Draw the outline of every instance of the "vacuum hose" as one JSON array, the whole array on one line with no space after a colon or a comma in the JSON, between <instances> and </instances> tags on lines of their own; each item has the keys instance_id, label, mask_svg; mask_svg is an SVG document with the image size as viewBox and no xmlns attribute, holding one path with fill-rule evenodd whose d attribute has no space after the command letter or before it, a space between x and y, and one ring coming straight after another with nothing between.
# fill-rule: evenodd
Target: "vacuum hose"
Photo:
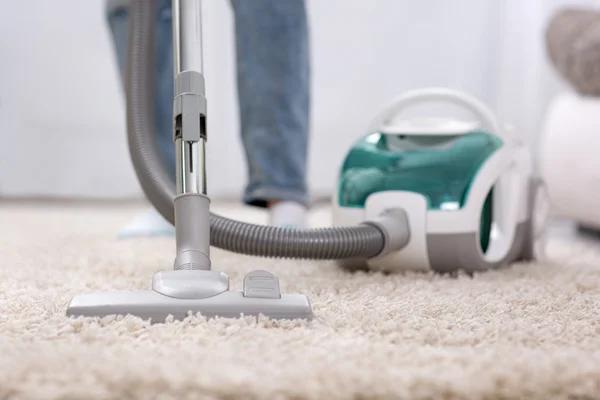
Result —
<instances>
[{"instance_id":1,"label":"vacuum hose","mask_svg":"<svg viewBox=\"0 0 600 400\"><path fill-rule=\"evenodd\" d=\"M156 2L147 0L130 1L131 9L129 28L129 56L127 72L127 112L128 142L134 167L141 186L147 198L168 221L174 224L174 201L176 194L175 186L162 166L155 139L154 110L154 44L156 33ZM212 246L234 252L253 256L287 258L318 259L330 259L371 258L380 254L386 247L385 232L375 224L368 223L354 227L295 230L245 223L225 218L211 213L210 218L210 242Z\"/></svg>"}]
</instances>

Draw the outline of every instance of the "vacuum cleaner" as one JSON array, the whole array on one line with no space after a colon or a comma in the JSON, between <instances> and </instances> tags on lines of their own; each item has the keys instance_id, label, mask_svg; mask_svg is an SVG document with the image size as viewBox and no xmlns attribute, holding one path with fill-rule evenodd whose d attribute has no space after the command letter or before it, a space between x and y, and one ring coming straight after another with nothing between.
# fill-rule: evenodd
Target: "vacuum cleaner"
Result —
<instances>
[{"instance_id":1,"label":"vacuum cleaner","mask_svg":"<svg viewBox=\"0 0 600 400\"><path fill-rule=\"evenodd\" d=\"M346 269L367 268L385 272L412 270L477 272L501 267L518 260L534 260L536 239L540 238L544 217L532 212L545 197L544 184L534 177L532 157L527 147L499 124L494 115L485 105L466 94L448 89L430 88L406 93L395 99L375 118L367 134L356 142L343 162L333 202L333 226L329 228L297 230L239 222L212 213L206 186L205 156L207 138L207 103L203 70L201 0L173 0L173 35L175 54L174 138L177 160L176 184L172 183L161 163L155 140L153 117L152 72L155 30L155 1L133 0L130 4L129 58L127 76L127 104L128 138L133 164L144 193L154 206L176 228L176 251L173 268L155 273L150 290L83 294L72 297L66 314L75 317L101 317L109 315L133 315L158 324L170 318L180 320L192 315L231 318L264 316L273 319L313 319L311 302L305 295L281 293L277 277L265 270L252 271L244 278L242 291L230 291L228 275L211 268L210 246L251 256L321 260L335 260ZM477 123L451 119L394 120L405 108L429 101L443 101L461 105L477 117Z\"/></svg>"}]
</instances>

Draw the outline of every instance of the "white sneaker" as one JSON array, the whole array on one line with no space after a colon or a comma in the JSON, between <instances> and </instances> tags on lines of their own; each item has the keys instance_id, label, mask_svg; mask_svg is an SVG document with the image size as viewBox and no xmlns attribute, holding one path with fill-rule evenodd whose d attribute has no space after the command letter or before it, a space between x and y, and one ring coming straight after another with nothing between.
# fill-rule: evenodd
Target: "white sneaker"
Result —
<instances>
[{"instance_id":1,"label":"white sneaker","mask_svg":"<svg viewBox=\"0 0 600 400\"><path fill-rule=\"evenodd\" d=\"M305 206L296 202L282 201L269 208L269 225L273 226L290 228L291 229L305 229L307 226L307 210Z\"/></svg>"},{"instance_id":2,"label":"white sneaker","mask_svg":"<svg viewBox=\"0 0 600 400\"><path fill-rule=\"evenodd\" d=\"M119 239L141 238L158 237L170 237L175 236L175 227L167 221L159 212L154 209L152 209L134 218L129 224L128 224L119 231L118 236Z\"/></svg>"}]
</instances>

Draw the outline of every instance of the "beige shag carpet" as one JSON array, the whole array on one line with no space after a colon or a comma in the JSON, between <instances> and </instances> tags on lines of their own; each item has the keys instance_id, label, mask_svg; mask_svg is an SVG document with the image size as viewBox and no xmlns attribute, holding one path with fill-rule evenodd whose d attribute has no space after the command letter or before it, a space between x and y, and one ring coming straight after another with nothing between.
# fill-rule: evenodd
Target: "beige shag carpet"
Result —
<instances>
[{"instance_id":1,"label":"beige shag carpet","mask_svg":"<svg viewBox=\"0 0 600 400\"><path fill-rule=\"evenodd\" d=\"M376 273L349 274L324 261L320 263L255 259L213 249L213 266L230 274L234 288L239 290L242 277L251 269L265 268L279 275L283 290L308 294L317 317L313 323L192 319L184 322L150 326L139 319L68 320L63 313L71 295L99 290L149 289L153 272L172 267L174 242L170 239L116 241L115 232L137 212L132 207L18 206L0 204L0 399L286 399L600 399L600 253L592 246L558 238L550 244L551 262L515 266L508 270L456 278L417 274L386 276ZM215 206L215 210L239 219L261 222L265 216L238 206ZM328 225L326 209L313 214L314 225Z\"/></svg>"}]
</instances>

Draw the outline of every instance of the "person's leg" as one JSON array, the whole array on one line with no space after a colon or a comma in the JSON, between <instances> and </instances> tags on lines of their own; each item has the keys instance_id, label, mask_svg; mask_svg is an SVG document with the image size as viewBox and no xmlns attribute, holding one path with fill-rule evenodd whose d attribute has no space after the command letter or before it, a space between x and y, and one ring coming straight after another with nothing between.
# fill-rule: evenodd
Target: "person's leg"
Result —
<instances>
[{"instance_id":1,"label":"person's leg","mask_svg":"<svg viewBox=\"0 0 600 400\"><path fill-rule=\"evenodd\" d=\"M174 80L171 0L158 0L156 35L155 74L154 83L156 91L154 105L155 127L159 152L173 182L175 181L176 162L175 155L175 147L173 141L173 120L172 113L174 90ZM128 30L129 11L126 6L119 6L108 10L108 21L121 77L123 88L127 64Z\"/></svg>"},{"instance_id":2,"label":"person's leg","mask_svg":"<svg viewBox=\"0 0 600 400\"><path fill-rule=\"evenodd\" d=\"M173 141L173 120L172 113L174 89L173 75L174 71L173 58L171 0L160 0L158 4L157 17L157 28L155 63L155 74L154 83L156 91L154 104L155 126L158 149L165 167L174 183L176 167L175 148ZM118 4L108 4L107 17L123 86L127 60L129 9L124 1ZM119 233L119 237L128 237L170 235L174 235L174 228L156 210L152 209L136 218Z\"/></svg>"},{"instance_id":3,"label":"person's leg","mask_svg":"<svg viewBox=\"0 0 600 400\"><path fill-rule=\"evenodd\" d=\"M309 141L310 99L310 71L309 36L305 0L231 0L235 20L238 98L240 111L241 133L248 165L248 184L245 191L244 202L248 205L271 208L271 224L302 226L309 200L306 179L307 154Z\"/></svg>"}]
</instances>

